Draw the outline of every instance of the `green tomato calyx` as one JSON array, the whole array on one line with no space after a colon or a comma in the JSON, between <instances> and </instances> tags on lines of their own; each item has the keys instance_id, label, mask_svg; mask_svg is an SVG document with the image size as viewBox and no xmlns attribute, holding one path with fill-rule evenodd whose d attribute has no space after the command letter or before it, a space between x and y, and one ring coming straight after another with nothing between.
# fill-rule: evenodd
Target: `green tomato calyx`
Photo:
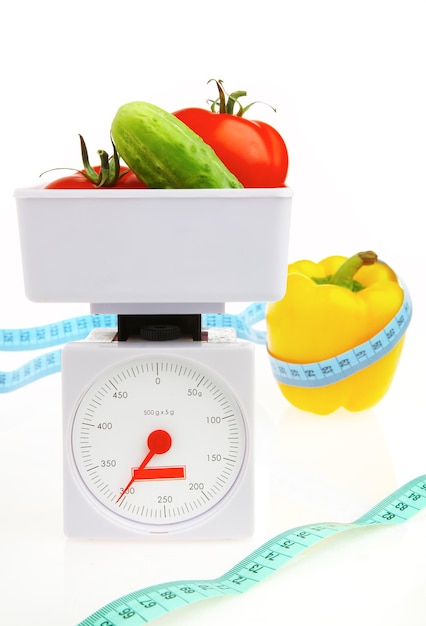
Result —
<instances>
[{"instance_id":1,"label":"green tomato calyx","mask_svg":"<svg viewBox=\"0 0 426 626\"><path fill-rule=\"evenodd\" d=\"M98 150L101 163L99 173L93 168L90 163L86 144L82 135L79 135L81 148L81 152L84 169L80 172L97 187L113 187L122 175L127 173L130 170L125 170L124 172L120 173L120 159L114 143L112 141L113 151L112 157L104 150Z\"/></svg>"},{"instance_id":2,"label":"green tomato calyx","mask_svg":"<svg viewBox=\"0 0 426 626\"><path fill-rule=\"evenodd\" d=\"M120 170L120 158L113 142L113 153L110 157L105 150L98 150L100 161L100 166L96 170L91 166L85 141L83 137L79 133L82 160L84 169L69 168L63 167L53 168L43 172L40 176L49 172L59 170L69 170L84 175L96 188L109 187L113 187L121 177L127 174L131 170L127 169Z\"/></svg>"},{"instance_id":3,"label":"green tomato calyx","mask_svg":"<svg viewBox=\"0 0 426 626\"><path fill-rule=\"evenodd\" d=\"M259 101L255 101L245 106L239 101L239 98L247 96L247 92L241 90L232 92L230 95L226 93L223 87L223 80L211 79L207 83L215 82L219 92L219 96L214 100L208 100L207 102L210 106L210 110L215 113L235 115L242 118L246 112L255 104L266 104L266 103ZM238 106L237 112L233 112L236 105ZM275 112L277 112L275 108L267 104Z\"/></svg>"}]
</instances>

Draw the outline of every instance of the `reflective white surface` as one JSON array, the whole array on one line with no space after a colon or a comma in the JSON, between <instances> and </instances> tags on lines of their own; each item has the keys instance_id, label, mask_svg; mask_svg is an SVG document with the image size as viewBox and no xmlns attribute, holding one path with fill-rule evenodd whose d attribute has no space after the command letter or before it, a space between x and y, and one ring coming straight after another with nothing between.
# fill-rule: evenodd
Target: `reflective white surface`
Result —
<instances>
[{"instance_id":1,"label":"reflective white surface","mask_svg":"<svg viewBox=\"0 0 426 626\"><path fill-rule=\"evenodd\" d=\"M233 541L141 543L136 542L67 540L62 533L62 502L60 380L58 374L2 398L0 453L2 492L1 544L2 606L5 624L18 626L28 620L35 624L71 626L113 599L144 586L181 579L212 578L222 574L259 545L283 531L305 523L328 521L353 521L386 495L424 472L424 403L419 390L406 402L403 388L409 388L409 360L415 350L414 341L409 341L399 373L387 397L373 410L355 414L341 412L325 418L303 413L286 405L271 376L264 351L257 347L256 472L256 532L250 540ZM363 618L367 624L382 619L395 626L403 619L411 626L421 626L425 613L426 511L400 526L353 531L334 537L305 553L245 595L206 601L159 619L158 624L214 624L218 619L227 625L243 619L246 624L276 624L277 615L284 615L295 625L327 617L328 624L358 624Z\"/></svg>"},{"instance_id":2,"label":"reflective white surface","mask_svg":"<svg viewBox=\"0 0 426 626\"><path fill-rule=\"evenodd\" d=\"M255 7L239 1L201 13L199 1L141 3L137 0L98 3L41 1L9 3L3 11L0 51L5 62L2 71L2 149L0 155L0 328L34 326L89 312L85 305L32 304L24 295L13 191L34 182L42 171L59 166L80 167L78 133L83 133L94 163L97 148L109 149L109 124L119 104L136 99L151 101L172 111L189 105L201 106L215 94L208 78L223 78L227 90L247 89L248 101L261 100L275 105L278 113L256 104L248 116L272 123L285 137L290 156L288 183L294 191L289 258L318 260L331 254L350 255L361 249L373 249L402 276L411 291L414 313L398 371L387 397L370 412L319 417L297 411L285 402L274 383L262 348L257 350L256 410L256 482L257 514L255 535L247 541L149 544L65 540L62 530L61 388L59 375L0 398L0 622L6 626L72 626L111 600L143 586L179 579L217 577L274 534L303 523L354 520L399 486L426 471L425 328L424 248L426 109L424 82L425 39L422 1L361 0L348 4L335 0L265 1ZM329 626L355 625L424 626L426 611L426 513L401 526L355 531L328 540L297 559L247 594L204 602L157 620L158 626L250 624L302 626L324 622ZM0 353L0 370L20 365L28 355Z\"/></svg>"}]
</instances>

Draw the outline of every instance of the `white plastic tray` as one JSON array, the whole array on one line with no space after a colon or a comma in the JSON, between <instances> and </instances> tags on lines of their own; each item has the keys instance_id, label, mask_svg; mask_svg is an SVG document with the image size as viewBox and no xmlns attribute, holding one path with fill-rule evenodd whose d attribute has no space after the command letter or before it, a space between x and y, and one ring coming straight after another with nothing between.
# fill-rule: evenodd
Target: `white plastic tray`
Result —
<instances>
[{"instance_id":1,"label":"white plastic tray","mask_svg":"<svg viewBox=\"0 0 426 626\"><path fill-rule=\"evenodd\" d=\"M24 188L15 191L17 207L26 295L30 300L42 302L134 303L217 303L280 299L285 292L292 191L288 188L260 189L159 190L53 190L38 188Z\"/></svg>"}]
</instances>

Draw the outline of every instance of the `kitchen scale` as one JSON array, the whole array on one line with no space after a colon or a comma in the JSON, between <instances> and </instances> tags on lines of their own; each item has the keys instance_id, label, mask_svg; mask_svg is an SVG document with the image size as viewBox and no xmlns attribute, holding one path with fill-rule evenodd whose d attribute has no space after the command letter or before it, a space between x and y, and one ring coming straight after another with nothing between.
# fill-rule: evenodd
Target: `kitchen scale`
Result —
<instances>
[{"instance_id":1,"label":"kitchen scale","mask_svg":"<svg viewBox=\"0 0 426 626\"><path fill-rule=\"evenodd\" d=\"M174 539L243 537L252 534L254 518L254 350L252 342L238 340L233 328L202 328L202 314L224 313L225 302L268 301L280 299L285 293L291 201L291 189L129 190L49 190L37 187L16 190L26 296L37 302L89 302L92 314L116 314L117 328L95 328L85 340L66 343L62 355L64 484L64 523L67 536L83 538Z\"/></svg>"}]
</instances>

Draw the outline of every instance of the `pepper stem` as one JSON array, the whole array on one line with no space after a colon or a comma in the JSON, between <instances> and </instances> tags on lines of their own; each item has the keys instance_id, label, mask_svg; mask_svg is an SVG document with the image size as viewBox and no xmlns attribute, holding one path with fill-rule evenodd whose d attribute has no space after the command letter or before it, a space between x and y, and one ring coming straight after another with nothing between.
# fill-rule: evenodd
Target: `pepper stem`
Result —
<instances>
[{"instance_id":1,"label":"pepper stem","mask_svg":"<svg viewBox=\"0 0 426 626\"><path fill-rule=\"evenodd\" d=\"M354 279L355 274L362 266L374 264L378 259L377 254L371 251L366 251L364 252L360 252L347 259L337 270L334 274L329 275L325 277L310 277L317 285L334 285L346 288L354 292L360 291L366 287Z\"/></svg>"},{"instance_id":2,"label":"pepper stem","mask_svg":"<svg viewBox=\"0 0 426 626\"><path fill-rule=\"evenodd\" d=\"M355 273L364 265L372 265L377 261L378 257L376 253L372 251L363 251L365 252L360 252L347 259L338 269L334 274L329 277L328 284L330 284L348 288L354 291L360 290L364 287L354 280Z\"/></svg>"}]
</instances>

